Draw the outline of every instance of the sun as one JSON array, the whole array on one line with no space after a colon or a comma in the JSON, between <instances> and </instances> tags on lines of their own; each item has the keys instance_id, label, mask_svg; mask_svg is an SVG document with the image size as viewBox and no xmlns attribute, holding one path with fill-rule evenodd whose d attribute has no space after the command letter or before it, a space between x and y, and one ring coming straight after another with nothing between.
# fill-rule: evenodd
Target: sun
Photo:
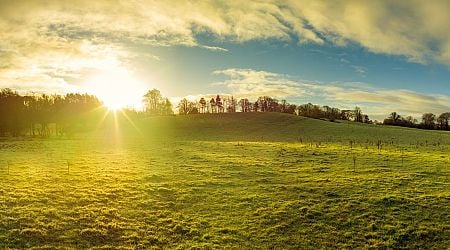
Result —
<instances>
[{"instance_id":1,"label":"sun","mask_svg":"<svg viewBox=\"0 0 450 250\"><path fill-rule=\"evenodd\" d=\"M100 72L87 81L87 90L98 97L109 110L117 110L125 108L133 108L138 109L142 107L142 97L145 93L146 88L144 84L136 79L127 69L118 67L110 70Z\"/></svg>"}]
</instances>

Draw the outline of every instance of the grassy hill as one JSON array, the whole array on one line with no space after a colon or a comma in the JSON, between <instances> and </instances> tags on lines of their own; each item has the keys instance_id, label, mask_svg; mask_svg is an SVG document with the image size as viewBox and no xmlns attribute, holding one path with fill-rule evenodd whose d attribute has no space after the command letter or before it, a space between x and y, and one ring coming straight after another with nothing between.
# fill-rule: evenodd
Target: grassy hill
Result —
<instances>
[{"instance_id":1,"label":"grassy hill","mask_svg":"<svg viewBox=\"0 0 450 250\"><path fill-rule=\"evenodd\" d=\"M275 113L259 114L194 115L186 116L155 117L133 122L121 118L93 134L57 139L0 139L0 248L139 248L164 248L303 249L355 248L434 249L450 248L450 136L448 132L429 131L343 122L335 123ZM376 144L382 139L382 147Z\"/></svg>"},{"instance_id":2,"label":"grassy hill","mask_svg":"<svg viewBox=\"0 0 450 250\"><path fill-rule=\"evenodd\" d=\"M280 113L226 113L224 114L205 114L149 118L137 124L139 129L145 133L155 136L162 135L183 140L257 141L292 142L306 141L323 142L343 142L347 143L351 140L355 142L375 142L379 140L396 143L407 144L427 143L432 144L450 144L450 131L435 131L389 126L372 125L343 121L332 122Z\"/></svg>"}]
</instances>

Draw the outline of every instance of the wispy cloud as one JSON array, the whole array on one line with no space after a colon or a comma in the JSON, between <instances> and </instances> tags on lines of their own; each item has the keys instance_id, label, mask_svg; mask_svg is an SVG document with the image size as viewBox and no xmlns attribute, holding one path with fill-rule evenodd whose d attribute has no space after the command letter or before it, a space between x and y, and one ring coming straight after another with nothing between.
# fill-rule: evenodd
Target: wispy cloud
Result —
<instances>
[{"instance_id":1,"label":"wispy cloud","mask_svg":"<svg viewBox=\"0 0 450 250\"><path fill-rule=\"evenodd\" d=\"M359 75L363 77L365 77L367 72L367 68L363 66L357 65L351 65L350 67Z\"/></svg>"},{"instance_id":2,"label":"wispy cloud","mask_svg":"<svg viewBox=\"0 0 450 250\"><path fill-rule=\"evenodd\" d=\"M366 112L376 119L381 119L387 116L390 112L395 111L407 115L412 115L419 118L424 112L432 112L437 114L450 111L450 97L442 95L426 95L403 89L389 89L377 88L367 83L346 83L336 82L327 84L320 82L297 79L292 76L264 71L260 71L249 69L239 69L234 68L223 70L215 71L214 74L220 74L229 77L229 79L212 84L227 86L231 93L237 96L246 97L254 99L260 96L267 95L279 98L294 97L309 99L313 98L317 100L323 100L318 104L325 105L335 105L344 108L352 108L359 105Z\"/></svg>"},{"instance_id":3,"label":"wispy cloud","mask_svg":"<svg viewBox=\"0 0 450 250\"><path fill-rule=\"evenodd\" d=\"M212 73L218 75L224 75L230 78L230 79L220 82L213 83L213 85L220 85L225 86L232 90L232 93L239 96L255 99L261 96L274 96L278 97L301 96L307 94L304 89L300 88L301 83L289 79L289 76L265 71L258 71L250 69L240 69L230 68L232 69L219 70Z\"/></svg>"},{"instance_id":4,"label":"wispy cloud","mask_svg":"<svg viewBox=\"0 0 450 250\"><path fill-rule=\"evenodd\" d=\"M222 48L223 47L211 46L202 45L200 46L199 47L213 51L224 52L228 52L228 49Z\"/></svg>"}]
</instances>

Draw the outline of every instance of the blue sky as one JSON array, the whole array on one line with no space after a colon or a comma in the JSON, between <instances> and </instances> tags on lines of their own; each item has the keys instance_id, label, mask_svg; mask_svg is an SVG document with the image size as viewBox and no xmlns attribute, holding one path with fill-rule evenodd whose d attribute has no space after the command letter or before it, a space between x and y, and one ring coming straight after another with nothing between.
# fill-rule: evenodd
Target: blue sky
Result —
<instances>
[{"instance_id":1,"label":"blue sky","mask_svg":"<svg viewBox=\"0 0 450 250\"><path fill-rule=\"evenodd\" d=\"M342 47L331 45L297 44L292 42L268 41L253 41L240 44L226 43L217 44L204 39L205 43L221 46L229 51L221 52L212 51L199 48L181 47L162 48L142 47L143 52L150 51L162 58L160 62L152 62L152 67L171 69L168 84L174 84L170 91L177 95L182 95L189 91L193 94L207 90L215 90L208 84L221 78L210 73L216 70L234 68L252 69L286 74L301 79L326 83L341 82L356 82L369 83L380 88L397 89L403 88L425 93L443 94L450 95L449 81L450 73L448 66L432 63L426 65L407 61L404 57L372 53L357 45ZM169 66L166 65L166 61L174 62ZM185 85L179 85L178 82L185 82ZM144 68L150 64L142 63Z\"/></svg>"},{"instance_id":2,"label":"blue sky","mask_svg":"<svg viewBox=\"0 0 450 250\"><path fill-rule=\"evenodd\" d=\"M357 105L375 119L381 119L393 111L418 117L425 112L441 113L450 111L450 18L446 11L450 8L450 1L329 1L288 1L265 0L245 3L241 1L198 1L180 0L152 1L148 0L124 1L119 0L79 1L23 1L0 1L0 32L2 36L0 43L0 88L7 87L23 92L65 93L70 92L90 92L110 102L115 100L131 106L137 105L146 89L158 88L175 102L184 96L192 99L215 94L227 94L254 99L261 95L269 95L299 104L310 102L342 108L352 108Z\"/></svg>"}]
</instances>

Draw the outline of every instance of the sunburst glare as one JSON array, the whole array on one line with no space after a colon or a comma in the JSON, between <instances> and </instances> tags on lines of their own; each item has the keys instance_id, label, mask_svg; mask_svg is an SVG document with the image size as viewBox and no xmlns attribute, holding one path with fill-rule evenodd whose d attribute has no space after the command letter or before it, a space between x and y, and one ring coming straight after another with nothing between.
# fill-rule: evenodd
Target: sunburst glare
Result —
<instances>
[{"instance_id":1,"label":"sunburst glare","mask_svg":"<svg viewBox=\"0 0 450 250\"><path fill-rule=\"evenodd\" d=\"M140 109L142 105L141 99L147 87L140 81L134 77L132 73L125 68L121 67L118 67L98 73L87 81L87 91L97 96L109 110L116 110L124 108L129 108Z\"/></svg>"}]
</instances>

